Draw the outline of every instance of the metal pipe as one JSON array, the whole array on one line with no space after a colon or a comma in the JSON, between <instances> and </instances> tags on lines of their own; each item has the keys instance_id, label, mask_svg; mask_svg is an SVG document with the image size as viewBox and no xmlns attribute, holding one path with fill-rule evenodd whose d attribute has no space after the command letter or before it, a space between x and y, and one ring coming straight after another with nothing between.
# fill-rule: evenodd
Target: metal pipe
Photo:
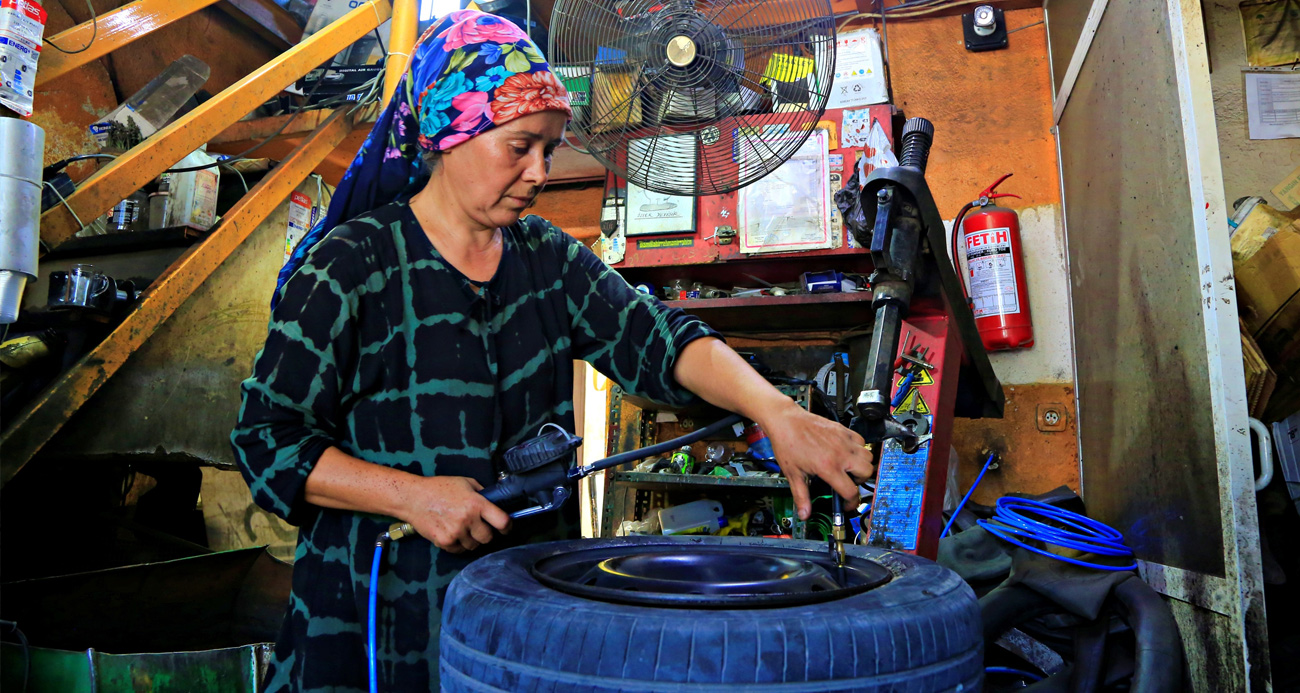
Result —
<instances>
[{"instance_id":1,"label":"metal pipe","mask_svg":"<svg viewBox=\"0 0 1300 693\"><path fill-rule=\"evenodd\" d=\"M709 425L668 441L661 442L650 446L617 454L574 469L570 473L570 478L582 478L599 471L675 449L683 445L692 443L718 433L744 420L740 415L732 414Z\"/></svg>"},{"instance_id":2,"label":"metal pipe","mask_svg":"<svg viewBox=\"0 0 1300 693\"><path fill-rule=\"evenodd\" d=\"M417 40L419 0L393 0L388 47L388 57L383 92L383 104L386 105L394 93L407 69L412 51Z\"/></svg>"},{"instance_id":3,"label":"metal pipe","mask_svg":"<svg viewBox=\"0 0 1300 693\"><path fill-rule=\"evenodd\" d=\"M0 166L0 325L16 322L21 305L23 291L27 283L37 278L39 251L39 223L41 203L42 169L45 134L42 128L28 121L15 118L2 118L0 122Z\"/></svg>"},{"instance_id":4,"label":"metal pipe","mask_svg":"<svg viewBox=\"0 0 1300 693\"><path fill-rule=\"evenodd\" d=\"M859 415L869 419L881 420L889 415L889 398L892 382L894 355L898 347L900 323L900 306L892 301L877 301L873 333L866 362L866 379L857 403Z\"/></svg>"}]
</instances>

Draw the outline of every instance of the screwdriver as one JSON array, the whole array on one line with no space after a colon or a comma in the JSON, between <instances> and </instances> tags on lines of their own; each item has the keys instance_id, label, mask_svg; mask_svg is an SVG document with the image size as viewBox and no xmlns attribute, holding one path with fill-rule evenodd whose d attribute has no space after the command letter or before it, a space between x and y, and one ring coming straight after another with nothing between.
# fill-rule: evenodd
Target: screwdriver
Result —
<instances>
[{"instance_id":1,"label":"screwdriver","mask_svg":"<svg viewBox=\"0 0 1300 693\"><path fill-rule=\"evenodd\" d=\"M891 402L891 408L895 408L900 405L908 392L915 378L915 373L909 372L900 383L898 388Z\"/></svg>"},{"instance_id":2,"label":"screwdriver","mask_svg":"<svg viewBox=\"0 0 1300 693\"><path fill-rule=\"evenodd\" d=\"M838 582L842 588L846 583L844 542L846 537L844 521L843 501L838 493L833 492L832 499L832 515L833 521L832 534L829 547L838 572Z\"/></svg>"}]
</instances>

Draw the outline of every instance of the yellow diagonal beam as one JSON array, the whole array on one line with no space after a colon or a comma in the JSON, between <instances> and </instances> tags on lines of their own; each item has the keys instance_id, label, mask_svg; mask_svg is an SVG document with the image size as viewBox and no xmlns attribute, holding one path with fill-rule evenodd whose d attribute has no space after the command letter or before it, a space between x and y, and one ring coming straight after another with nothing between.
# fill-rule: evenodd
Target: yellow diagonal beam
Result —
<instances>
[{"instance_id":1,"label":"yellow diagonal beam","mask_svg":"<svg viewBox=\"0 0 1300 693\"><path fill-rule=\"evenodd\" d=\"M182 256L147 288L134 308L110 335L43 391L33 403L11 420L0 436L0 487L8 483L69 419L191 295L343 139L353 126L344 109L340 108L229 210L218 227L205 239Z\"/></svg>"},{"instance_id":2,"label":"yellow diagonal beam","mask_svg":"<svg viewBox=\"0 0 1300 693\"><path fill-rule=\"evenodd\" d=\"M88 223L143 186L188 154L276 94L299 77L328 60L389 17L392 8L387 0L372 0L361 5L212 98L117 158L84 181L73 194L67 197L67 206L60 204L42 214L40 233L46 247L54 247L73 237L80 227L75 219Z\"/></svg>"},{"instance_id":3,"label":"yellow diagonal beam","mask_svg":"<svg viewBox=\"0 0 1300 693\"><path fill-rule=\"evenodd\" d=\"M69 72L130 43L160 28L168 25L218 1L214 0L138 0L98 17L94 22L85 22L46 39L39 61L35 83L37 88ZM50 46L50 41L66 50L76 51L85 46L84 52L64 53Z\"/></svg>"},{"instance_id":4,"label":"yellow diagonal beam","mask_svg":"<svg viewBox=\"0 0 1300 693\"><path fill-rule=\"evenodd\" d=\"M390 100L407 68L414 45L417 39L418 23L418 0L392 0L393 9L389 35L389 43L387 49L389 54L383 91L383 101L385 105Z\"/></svg>"}]
</instances>

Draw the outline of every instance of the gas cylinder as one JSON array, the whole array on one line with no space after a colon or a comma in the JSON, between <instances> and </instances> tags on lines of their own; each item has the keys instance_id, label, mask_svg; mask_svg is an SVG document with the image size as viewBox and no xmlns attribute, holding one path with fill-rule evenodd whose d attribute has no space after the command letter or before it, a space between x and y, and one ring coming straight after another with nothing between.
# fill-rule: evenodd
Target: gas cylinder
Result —
<instances>
[{"instance_id":1,"label":"gas cylinder","mask_svg":"<svg viewBox=\"0 0 1300 693\"><path fill-rule=\"evenodd\" d=\"M998 198L1019 196L993 191L1012 174L1007 174L983 191L978 199L968 204L959 216L958 225L966 267L964 272L957 264L958 276L963 275L966 292L982 342L987 350L992 351L1031 347L1034 341L1018 216L1013 210L999 206L992 201Z\"/></svg>"}]
</instances>

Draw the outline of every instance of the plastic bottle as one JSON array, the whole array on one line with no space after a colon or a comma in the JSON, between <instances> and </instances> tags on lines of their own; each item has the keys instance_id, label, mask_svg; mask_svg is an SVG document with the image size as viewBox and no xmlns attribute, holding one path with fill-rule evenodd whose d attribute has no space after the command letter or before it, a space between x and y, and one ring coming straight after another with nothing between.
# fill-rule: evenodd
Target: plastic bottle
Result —
<instances>
[{"instance_id":1,"label":"plastic bottle","mask_svg":"<svg viewBox=\"0 0 1300 693\"><path fill-rule=\"evenodd\" d=\"M113 207L109 214L107 233L115 234L126 233L143 230L147 225L148 198L143 191L137 191Z\"/></svg>"},{"instance_id":2,"label":"plastic bottle","mask_svg":"<svg viewBox=\"0 0 1300 693\"><path fill-rule=\"evenodd\" d=\"M103 120L92 125L91 130L102 146L106 143L107 123L114 121L125 123L127 119L134 121L146 138L165 126L177 112L208 80L210 70L207 64L191 55L182 55L161 73L106 116Z\"/></svg>"},{"instance_id":3,"label":"plastic bottle","mask_svg":"<svg viewBox=\"0 0 1300 693\"><path fill-rule=\"evenodd\" d=\"M148 220L148 229L153 230L165 228L169 209L170 197L170 174L165 173L160 176L158 190L149 195Z\"/></svg>"},{"instance_id":4,"label":"plastic bottle","mask_svg":"<svg viewBox=\"0 0 1300 693\"><path fill-rule=\"evenodd\" d=\"M715 534L725 523L722 506L719 502L705 499L663 509L658 512L663 535L696 534Z\"/></svg>"}]
</instances>

